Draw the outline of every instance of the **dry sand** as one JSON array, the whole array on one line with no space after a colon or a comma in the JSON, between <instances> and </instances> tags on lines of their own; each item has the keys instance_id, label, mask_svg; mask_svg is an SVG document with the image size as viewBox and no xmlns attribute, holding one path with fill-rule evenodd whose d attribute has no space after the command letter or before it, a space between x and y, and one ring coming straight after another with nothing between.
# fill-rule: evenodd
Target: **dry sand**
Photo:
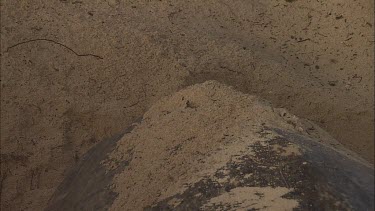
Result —
<instances>
[{"instance_id":1,"label":"dry sand","mask_svg":"<svg viewBox=\"0 0 375 211\"><path fill-rule=\"evenodd\" d=\"M217 210L240 211L245 211L249 210L249 208L267 211L282 210L291 210L298 207L298 202L281 197L291 191L286 188L276 188L266 187L264 188L244 187L241 188L235 188L230 191L212 199L205 206L201 207L206 210Z\"/></svg>"},{"instance_id":2,"label":"dry sand","mask_svg":"<svg viewBox=\"0 0 375 211\"><path fill-rule=\"evenodd\" d=\"M269 0L258 2L240 0L230 1L130 1L114 0L98 1L54 0L27 1L3 0L1 7L1 210L39 210L43 208L68 169L78 161L83 153L102 139L121 132L144 113L157 100L188 85L212 79L231 85L244 92L254 94L272 102L277 107L284 107L299 116L314 121L347 147L372 163L374 158L374 95L374 1L360 0L350 2L338 0L328 2L308 1L283 1Z\"/></svg>"}]
</instances>

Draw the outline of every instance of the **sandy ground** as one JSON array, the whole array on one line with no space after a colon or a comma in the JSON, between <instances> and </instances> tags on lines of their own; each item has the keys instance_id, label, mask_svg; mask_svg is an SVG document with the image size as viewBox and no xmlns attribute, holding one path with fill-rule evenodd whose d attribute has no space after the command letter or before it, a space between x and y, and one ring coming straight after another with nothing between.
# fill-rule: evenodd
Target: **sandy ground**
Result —
<instances>
[{"instance_id":1,"label":"sandy ground","mask_svg":"<svg viewBox=\"0 0 375 211\"><path fill-rule=\"evenodd\" d=\"M345 149L326 132L313 123L297 117L284 109L274 108L267 102L255 96L247 95L215 81L208 81L202 84L196 84L158 101L146 112L141 120L134 124L121 137L101 142L91 149L65 178L51 199L47 210L55 211L74 210L210 210L295 210L350 210L373 210L373 169L369 163Z\"/></svg>"},{"instance_id":2,"label":"sandy ground","mask_svg":"<svg viewBox=\"0 0 375 211\"><path fill-rule=\"evenodd\" d=\"M338 0L328 2L312 1L284 1L268 0L257 2L240 0L228 1L129 1L112 0L102 1L77 0L29 1L2 0L1 5L1 198L2 210L38 210L43 208L68 169L78 161L83 153L102 139L121 132L144 113L157 100L188 85L212 79L231 85L241 91L259 96L271 102L277 107L284 107L299 116L316 122L339 141L372 163L374 158L374 115L373 111L374 101L374 5L373 1L359 0L350 2Z\"/></svg>"}]
</instances>

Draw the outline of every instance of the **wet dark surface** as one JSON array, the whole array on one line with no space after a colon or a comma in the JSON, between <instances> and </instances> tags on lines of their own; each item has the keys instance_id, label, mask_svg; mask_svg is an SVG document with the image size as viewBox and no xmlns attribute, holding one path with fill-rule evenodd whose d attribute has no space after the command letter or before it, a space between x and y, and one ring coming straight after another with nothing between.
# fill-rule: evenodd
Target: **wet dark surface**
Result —
<instances>
[{"instance_id":1,"label":"wet dark surface","mask_svg":"<svg viewBox=\"0 0 375 211\"><path fill-rule=\"evenodd\" d=\"M282 187L293 188L293 191L283 196L283 198L294 199L299 202L298 210L344 210L348 209L359 210L373 210L374 206L373 198L374 194L374 173L373 169L350 157L307 137L273 128L264 130L265 134L271 130L277 132L279 136L263 143L257 142L249 147L256 155L245 154L236 155L236 161L232 158L224 168L220 169L213 175L205 178L188 188L184 193L175 195L146 208L146 210L197 210L211 199L238 187ZM111 171L107 171L101 162L108 158L108 154L114 150L117 142L123 135L123 133L110 140L103 141L88 152L82 161L74 168L55 193L51 200L47 210L105 210L109 208L118 195L110 189L114 175L125 170L126 166L131 162L132 152L129 150L128 160L123 160L117 168ZM300 154L281 155L282 149L291 144L296 144L304 151ZM234 207L221 207L224 205L216 205L211 209L225 209ZM218 183L217 180L225 177L230 179L225 182ZM177 205L171 205L173 201L179 201ZM275 150L278 146L281 151ZM252 175L245 178L244 175ZM129 127L128 132L133 129ZM234 183L228 181L239 181Z\"/></svg>"},{"instance_id":2,"label":"wet dark surface","mask_svg":"<svg viewBox=\"0 0 375 211\"><path fill-rule=\"evenodd\" d=\"M313 167L315 172L320 174L319 177L324 179L334 194L343 201L347 202L353 210L374 210L374 169L357 160L352 158L344 153L335 150L307 137L274 128L273 130L293 143L294 143L304 149L303 157L306 161L310 162Z\"/></svg>"},{"instance_id":3,"label":"wet dark surface","mask_svg":"<svg viewBox=\"0 0 375 211\"><path fill-rule=\"evenodd\" d=\"M284 198L295 199L299 202L299 207L295 210L345 210L350 206L344 202L344 198L337 194L337 192L330 187L327 178L321 176L321 169L314 167L315 163L306 162L304 156L294 154L286 156L282 156L273 146L288 147L286 146L292 143L282 136L262 143L258 142L248 147L255 151L255 156L245 154L236 158L236 162L231 160L224 168L218 170L212 179L208 177L196 183L182 194L175 195L147 208L146 210L198 210L212 198L216 197L235 188L242 187L285 187L294 189L295 190L283 196ZM235 207L221 207L224 205L216 205L211 209L215 210L220 209L235 209ZM218 178L221 179L226 177L228 182L219 183L214 180ZM172 201L182 201L179 205L172 207ZM228 181L239 181L234 184ZM325 193L325 197L321 197L322 193ZM225 176L222 172L228 172ZM252 175L249 177L243 177L246 175Z\"/></svg>"},{"instance_id":4,"label":"wet dark surface","mask_svg":"<svg viewBox=\"0 0 375 211\"><path fill-rule=\"evenodd\" d=\"M131 160L127 159L118 164L117 168L109 171L100 163L107 159L109 154L115 149L117 142L127 133L129 132L134 128L130 127L122 134L116 136L108 140L104 140L88 151L79 163L73 168L69 174L60 185L52 197L46 210L54 211L59 210L63 211L70 210L104 210L108 209L115 199L118 194L112 191L110 186L113 178L116 174L123 171L127 167ZM130 158L132 157L132 152L129 152Z\"/></svg>"}]
</instances>

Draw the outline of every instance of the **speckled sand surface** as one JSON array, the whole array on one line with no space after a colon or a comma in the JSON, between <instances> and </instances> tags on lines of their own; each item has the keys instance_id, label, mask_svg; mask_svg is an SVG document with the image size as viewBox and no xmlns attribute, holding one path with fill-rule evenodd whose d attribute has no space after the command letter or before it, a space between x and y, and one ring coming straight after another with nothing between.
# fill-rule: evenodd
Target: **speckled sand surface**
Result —
<instances>
[{"instance_id":1,"label":"speckled sand surface","mask_svg":"<svg viewBox=\"0 0 375 211\"><path fill-rule=\"evenodd\" d=\"M241 0L228 1L222 0L141 1L119 0L92 1L88 0L41 0L37 1L1 0L1 9L1 210L42 210L55 190L66 175L68 169L78 162L83 154L98 142L121 132L147 111L156 101L189 85L213 79L232 86L239 90L268 100L276 107L287 108L292 114L314 121L344 145L372 163L374 158L374 115L373 110L374 94L374 2L366 0L347 1L337 0L326 2L311 0L303 1L267 0L258 2Z\"/></svg>"}]
</instances>

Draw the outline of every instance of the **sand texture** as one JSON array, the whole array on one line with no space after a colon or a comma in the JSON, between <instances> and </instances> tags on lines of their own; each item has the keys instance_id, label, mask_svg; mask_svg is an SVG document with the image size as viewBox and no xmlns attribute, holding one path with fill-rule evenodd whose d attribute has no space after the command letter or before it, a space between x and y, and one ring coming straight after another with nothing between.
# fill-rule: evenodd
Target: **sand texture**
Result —
<instances>
[{"instance_id":1,"label":"sand texture","mask_svg":"<svg viewBox=\"0 0 375 211\"><path fill-rule=\"evenodd\" d=\"M326 131L345 147L355 152L370 163L374 162L374 2L367 0L346 1L342 0L323 1L309 0L268 0L258 1L236 0L157 0L153 1L131 0L1 0L1 166L1 210L43 210L58 186L87 151L103 140L108 140L120 134L162 98L192 85L210 80L218 81L244 93L260 97L272 103L273 107L284 108L299 117L310 120Z\"/></svg>"},{"instance_id":2,"label":"sand texture","mask_svg":"<svg viewBox=\"0 0 375 211\"><path fill-rule=\"evenodd\" d=\"M341 145L328 135L320 132L320 128L283 110L275 109L265 102L253 96L243 94L215 81L209 81L185 89L169 97L164 98L151 107L145 114L142 120L120 138L105 142L88 153L83 160L68 176L55 193L47 210L175 210L291 210L295 208L301 210L343 210L347 209L364 210L373 208L373 169L369 163L347 151L339 149Z\"/></svg>"}]
</instances>

